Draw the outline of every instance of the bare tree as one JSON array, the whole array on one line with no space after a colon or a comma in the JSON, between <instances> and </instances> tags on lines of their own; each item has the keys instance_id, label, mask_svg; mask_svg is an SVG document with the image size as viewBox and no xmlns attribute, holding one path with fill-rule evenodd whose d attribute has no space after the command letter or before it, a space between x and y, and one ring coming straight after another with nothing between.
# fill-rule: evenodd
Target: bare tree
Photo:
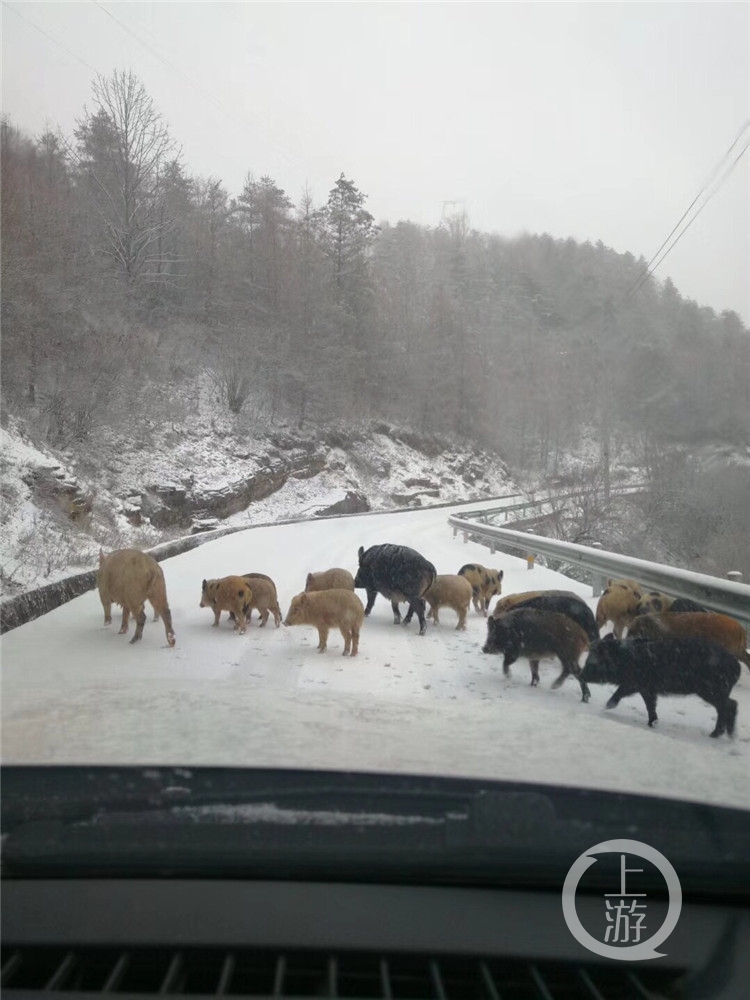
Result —
<instances>
[{"instance_id":1,"label":"bare tree","mask_svg":"<svg viewBox=\"0 0 750 1000\"><path fill-rule=\"evenodd\" d=\"M94 202L103 231L105 252L111 257L117 269L132 286L138 279L165 280L168 272L158 254L165 234L173 223L161 210L161 179L174 148L167 126L140 82L131 71L116 71L110 78L98 76L93 85L95 112L86 114L76 130L80 165L88 182L88 191Z\"/></svg>"}]
</instances>

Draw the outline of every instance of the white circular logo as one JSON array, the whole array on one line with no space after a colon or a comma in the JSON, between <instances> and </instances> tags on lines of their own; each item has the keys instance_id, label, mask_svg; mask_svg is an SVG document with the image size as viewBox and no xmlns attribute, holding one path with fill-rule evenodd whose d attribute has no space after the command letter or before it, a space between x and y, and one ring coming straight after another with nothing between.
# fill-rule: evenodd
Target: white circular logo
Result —
<instances>
[{"instance_id":1,"label":"white circular logo","mask_svg":"<svg viewBox=\"0 0 750 1000\"><path fill-rule=\"evenodd\" d=\"M599 843L586 851L572 865L566 877L562 892L563 915L570 931L579 943L599 956L628 961L658 958L665 954L655 950L674 930L681 912L682 896L678 875L669 861L659 851L641 842L624 839ZM575 894L581 877L597 859L592 854L621 853L621 892L605 893L607 929L604 942L595 939L583 926L578 917L575 906ZM626 875L643 869L626 868L625 854L643 858L652 863L664 877L669 892L669 901L666 919L657 932L647 939L640 941L641 924L646 914L646 893L626 892ZM607 940L623 942L619 947L609 944ZM610 903L610 899L619 901Z\"/></svg>"}]
</instances>

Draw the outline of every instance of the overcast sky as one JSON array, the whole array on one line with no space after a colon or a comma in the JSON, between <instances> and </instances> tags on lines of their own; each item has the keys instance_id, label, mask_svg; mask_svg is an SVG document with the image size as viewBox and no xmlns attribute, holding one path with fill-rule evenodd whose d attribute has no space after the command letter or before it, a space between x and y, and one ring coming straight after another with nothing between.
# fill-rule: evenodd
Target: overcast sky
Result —
<instances>
[{"instance_id":1,"label":"overcast sky","mask_svg":"<svg viewBox=\"0 0 750 1000\"><path fill-rule=\"evenodd\" d=\"M2 1L3 110L18 126L37 135L48 122L69 134L90 98L93 75L129 67L139 76L179 142L188 172L220 178L232 194L239 193L246 173L271 175L296 203L306 183L320 203L342 171L366 194L375 219L438 225L446 202L463 202L473 228L510 235L524 231L595 241L650 259L750 117L750 3L505 4L353 3L23 3ZM735 309L750 323L750 151L656 274L671 277L684 295L718 309Z\"/></svg>"}]
</instances>

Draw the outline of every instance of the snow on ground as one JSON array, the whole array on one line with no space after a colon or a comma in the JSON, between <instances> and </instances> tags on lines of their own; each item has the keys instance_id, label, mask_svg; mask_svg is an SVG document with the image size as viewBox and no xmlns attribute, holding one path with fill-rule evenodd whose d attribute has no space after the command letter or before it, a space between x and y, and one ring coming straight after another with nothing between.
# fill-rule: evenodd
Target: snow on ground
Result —
<instances>
[{"instance_id":1,"label":"snow on ground","mask_svg":"<svg viewBox=\"0 0 750 1000\"><path fill-rule=\"evenodd\" d=\"M412 545L433 561L439 572L456 572L464 562L478 561L505 569L504 592L551 587L572 590L593 601L588 587L540 567L529 573L525 562L452 537L445 508L257 528L222 538L163 563L178 642L168 650L161 624L148 623L141 644L132 647L114 626L105 629L98 595L94 591L2 637L3 751L5 763L76 763L274 766L430 773L557 783L655 794L750 808L750 677L745 669L734 693L740 705L736 739L709 739L715 711L695 697L659 699L659 724L650 731L640 698L626 698L614 712L603 709L612 688L593 686L591 703L581 704L579 684L570 678L559 691L550 690L560 665L541 664L542 686L530 688L528 662L519 660L504 679L500 659L480 653L487 626L472 609L466 633L455 632L450 609L419 638L416 625L394 627L389 604L380 596L362 631L359 657L342 658L343 639L332 632L326 654L316 653L317 633L310 627L257 628L257 619L242 637L225 624L214 630L211 611L199 608L201 578L234 573L266 571L276 579L283 613L309 572L337 565L355 570L357 547L388 541Z\"/></svg>"}]
</instances>

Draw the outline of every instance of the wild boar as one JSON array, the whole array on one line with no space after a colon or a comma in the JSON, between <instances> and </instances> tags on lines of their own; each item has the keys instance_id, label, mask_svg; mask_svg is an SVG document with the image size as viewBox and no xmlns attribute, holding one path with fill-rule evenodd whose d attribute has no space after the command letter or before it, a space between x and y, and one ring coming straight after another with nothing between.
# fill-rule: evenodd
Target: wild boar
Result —
<instances>
[{"instance_id":1,"label":"wild boar","mask_svg":"<svg viewBox=\"0 0 750 1000\"><path fill-rule=\"evenodd\" d=\"M520 607L526 607L565 614L581 627L590 640L598 638L599 634L593 612L581 597L572 592L550 590L548 591L535 591L509 595L500 599L496 604L492 615L496 617Z\"/></svg>"},{"instance_id":2,"label":"wild boar","mask_svg":"<svg viewBox=\"0 0 750 1000\"><path fill-rule=\"evenodd\" d=\"M521 608L497 617L489 617L487 637L483 653L504 653L503 670L505 675L509 675L509 666L521 656L529 658L531 670L531 685L536 686L539 682L538 666L541 659L558 657L564 669L551 686L556 690L571 673L580 681L583 702L587 702L591 693L583 679L578 661L581 655L588 650L589 642L584 630L567 616L559 613L528 608Z\"/></svg>"},{"instance_id":3,"label":"wild boar","mask_svg":"<svg viewBox=\"0 0 750 1000\"><path fill-rule=\"evenodd\" d=\"M731 736L734 732L738 703L729 696L740 675L740 663L722 647L705 639L672 637L654 640L633 639L619 640L610 634L592 643L582 676L586 682L616 684L617 688L606 704L607 709L615 708L623 697L639 693L646 704L649 727L657 721L656 706L658 695L697 695L717 710L717 722L711 736L715 738L726 732Z\"/></svg>"},{"instance_id":4,"label":"wild boar","mask_svg":"<svg viewBox=\"0 0 750 1000\"><path fill-rule=\"evenodd\" d=\"M325 571L308 573L306 580L305 591L310 592L332 589L342 589L355 590L354 578L348 570L340 568L333 568Z\"/></svg>"},{"instance_id":5,"label":"wild boar","mask_svg":"<svg viewBox=\"0 0 750 1000\"><path fill-rule=\"evenodd\" d=\"M731 617L723 614L704 612L693 612L675 613L669 612L638 617L633 622L628 631L628 638L657 639L664 638L671 635L682 638L696 637L717 643L738 660L742 661L750 668L750 655L747 651L747 636L746 631L741 624Z\"/></svg>"},{"instance_id":6,"label":"wild boar","mask_svg":"<svg viewBox=\"0 0 750 1000\"><path fill-rule=\"evenodd\" d=\"M485 617L487 617L490 602L492 597L501 594L502 590L501 583L503 576L503 570L490 569L478 564L466 564L459 569L458 575L465 577L472 586L472 594L474 609Z\"/></svg>"},{"instance_id":7,"label":"wild boar","mask_svg":"<svg viewBox=\"0 0 750 1000\"><path fill-rule=\"evenodd\" d=\"M280 627L282 617L277 595L276 585L270 576L260 573L249 573L241 575L251 589L251 597L244 608L248 624L250 622L253 608L258 611L260 618L260 627L264 627L269 617L269 612L273 614L275 626Z\"/></svg>"},{"instance_id":8,"label":"wild boar","mask_svg":"<svg viewBox=\"0 0 750 1000\"><path fill-rule=\"evenodd\" d=\"M97 581L100 598L104 611L105 625L111 624L111 606L113 602L121 606L123 610L119 634L127 634L130 613L136 621L136 630L131 644L141 639L146 618L144 605L146 600L150 602L157 617L161 616L164 624L167 642L170 647L175 645L176 639L172 624L171 611L168 604L163 570L152 556L135 549L124 549L115 551L106 556L100 548Z\"/></svg>"},{"instance_id":9,"label":"wild boar","mask_svg":"<svg viewBox=\"0 0 750 1000\"><path fill-rule=\"evenodd\" d=\"M639 591L615 583L604 590L597 603L595 622L598 630L608 622L612 620L615 638L621 638L624 628L628 626L635 616L637 607L642 595Z\"/></svg>"},{"instance_id":10,"label":"wild boar","mask_svg":"<svg viewBox=\"0 0 750 1000\"><path fill-rule=\"evenodd\" d=\"M634 580L626 578L616 579L615 578L607 580L607 588L618 588L627 589L637 593L639 597L643 595L645 589L641 584Z\"/></svg>"},{"instance_id":11,"label":"wild boar","mask_svg":"<svg viewBox=\"0 0 750 1000\"><path fill-rule=\"evenodd\" d=\"M431 616L435 624L439 624L439 608L444 607L449 607L456 611L458 618L457 630L464 630L466 626L466 618L472 598L472 587L470 583L465 577L457 575L439 575L425 593L424 597L430 608L427 617Z\"/></svg>"},{"instance_id":12,"label":"wild boar","mask_svg":"<svg viewBox=\"0 0 750 1000\"><path fill-rule=\"evenodd\" d=\"M346 589L331 589L323 591L304 592L294 597L284 622L284 626L303 625L311 625L317 628L319 637L318 651L322 653L326 650L328 634L331 628L338 628L342 635L345 643L343 655L357 656L358 651L360 630L364 619L365 609L360 599L353 591Z\"/></svg>"},{"instance_id":13,"label":"wild boar","mask_svg":"<svg viewBox=\"0 0 750 1000\"><path fill-rule=\"evenodd\" d=\"M673 599L667 595L656 591L652 591L642 595L636 606L635 617L646 615L656 614L670 610Z\"/></svg>"},{"instance_id":14,"label":"wild boar","mask_svg":"<svg viewBox=\"0 0 750 1000\"><path fill-rule=\"evenodd\" d=\"M214 627L219 625L221 612L225 610L229 611L234 620L234 629L243 635L246 630L246 618L245 607L250 603L252 596L252 591L246 580L240 576L229 576L222 578L202 581L202 592L199 607L211 607L214 612Z\"/></svg>"},{"instance_id":15,"label":"wild boar","mask_svg":"<svg viewBox=\"0 0 750 1000\"><path fill-rule=\"evenodd\" d=\"M419 634L424 635L426 629L424 593L434 581L437 574L434 566L419 553L407 546L385 543L365 549L361 546L358 551L359 567L354 583L355 587L367 591L367 603L364 614L369 616L378 592L391 601L395 624L401 624L401 614L398 606L399 602L406 602L409 606L403 624L409 624L416 610L420 626Z\"/></svg>"},{"instance_id":16,"label":"wild boar","mask_svg":"<svg viewBox=\"0 0 750 1000\"><path fill-rule=\"evenodd\" d=\"M693 600L686 598L676 598L670 603L668 610L671 613L683 613L687 612L702 613L708 613L708 609Z\"/></svg>"}]
</instances>

